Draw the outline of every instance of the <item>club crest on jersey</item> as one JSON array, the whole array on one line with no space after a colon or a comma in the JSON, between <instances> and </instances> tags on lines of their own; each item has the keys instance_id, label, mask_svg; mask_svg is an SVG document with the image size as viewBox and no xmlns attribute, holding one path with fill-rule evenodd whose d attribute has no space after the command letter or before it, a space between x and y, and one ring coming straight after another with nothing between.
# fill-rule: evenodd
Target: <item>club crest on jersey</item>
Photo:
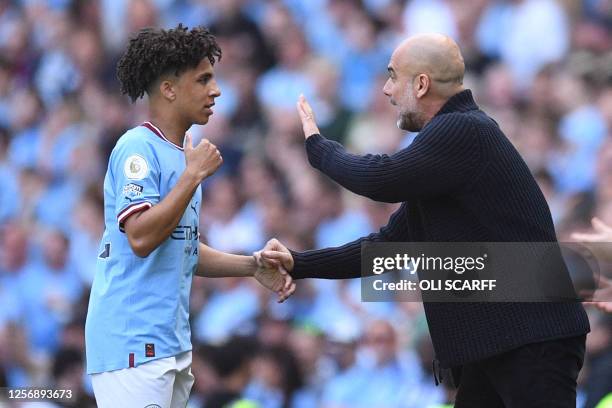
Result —
<instances>
[{"instance_id":1,"label":"club crest on jersey","mask_svg":"<svg viewBox=\"0 0 612 408\"><path fill-rule=\"evenodd\" d=\"M126 160L124 166L124 173L127 178L133 180L139 180L144 179L148 172L148 165L146 161L142 156L138 155L130 155Z\"/></svg>"}]
</instances>

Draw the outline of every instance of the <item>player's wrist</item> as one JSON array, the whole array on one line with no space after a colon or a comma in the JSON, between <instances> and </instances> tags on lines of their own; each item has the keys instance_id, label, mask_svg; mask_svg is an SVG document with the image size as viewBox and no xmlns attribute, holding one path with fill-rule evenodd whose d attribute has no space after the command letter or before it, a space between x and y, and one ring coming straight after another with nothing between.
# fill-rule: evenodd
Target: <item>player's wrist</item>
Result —
<instances>
[{"instance_id":1,"label":"player's wrist","mask_svg":"<svg viewBox=\"0 0 612 408\"><path fill-rule=\"evenodd\" d=\"M257 260L254 254L253 256L248 257L247 262L247 275L251 277L254 277L259 267Z\"/></svg>"},{"instance_id":2,"label":"player's wrist","mask_svg":"<svg viewBox=\"0 0 612 408\"><path fill-rule=\"evenodd\" d=\"M195 188L200 184L205 177L201 177L197 172L187 167L183 173L181 177L187 182L190 187Z\"/></svg>"}]
</instances>

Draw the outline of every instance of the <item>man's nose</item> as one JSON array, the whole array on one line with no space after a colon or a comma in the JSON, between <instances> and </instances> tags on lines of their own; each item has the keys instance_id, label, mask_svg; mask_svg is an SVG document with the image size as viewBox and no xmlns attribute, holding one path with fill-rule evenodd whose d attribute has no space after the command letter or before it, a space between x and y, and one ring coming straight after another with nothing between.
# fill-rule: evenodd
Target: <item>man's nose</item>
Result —
<instances>
[{"instance_id":1,"label":"man's nose","mask_svg":"<svg viewBox=\"0 0 612 408\"><path fill-rule=\"evenodd\" d=\"M389 97L391 96L389 84L389 81L387 80L384 85L382 90L385 95Z\"/></svg>"}]
</instances>

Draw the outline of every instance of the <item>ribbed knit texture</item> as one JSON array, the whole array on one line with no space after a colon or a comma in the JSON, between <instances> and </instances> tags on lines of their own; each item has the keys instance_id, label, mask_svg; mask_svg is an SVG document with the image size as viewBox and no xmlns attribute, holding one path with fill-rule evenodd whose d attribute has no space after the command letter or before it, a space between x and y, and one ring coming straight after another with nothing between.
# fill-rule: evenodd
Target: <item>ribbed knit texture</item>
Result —
<instances>
[{"instance_id":1,"label":"ribbed knit texture","mask_svg":"<svg viewBox=\"0 0 612 408\"><path fill-rule=\"evenodd\" d=\"M302 252L293 252L295 267L291 274L295 279L310 278L343 279L360 277L360 251L362 241L389 242L550 242L556 240L554 228L548 205L524 161L494 121L477 107L469 90L465 90L452 97L422 130L410 146L392 155L370 155L360 156L347 153L342 145L318 135L311 136L306 142L308 157L312 165L349 190L377 201L403 203L380 231L340 247ZM452 367L504 352L528 343L580 335L589 332L588 320L581 303L425 303L424 307L437 358L443 367Z\"/></svg>"}]
</instances>

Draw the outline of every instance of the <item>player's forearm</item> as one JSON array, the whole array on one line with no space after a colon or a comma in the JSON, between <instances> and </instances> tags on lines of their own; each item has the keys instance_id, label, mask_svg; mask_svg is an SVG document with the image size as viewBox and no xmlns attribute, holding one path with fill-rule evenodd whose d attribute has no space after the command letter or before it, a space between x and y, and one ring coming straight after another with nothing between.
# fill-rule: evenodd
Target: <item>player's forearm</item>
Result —
<instances>
[{"instance_id":1,"label":"player's forearm","mask_svg":"<svg viewBox=\"0 0 612 408\"><path fill-rule=\"evenodd\" d=\"M257 267L255 259L251 256L244 256L225 253L211 248L204 244L200 243L199 248L198 268L195 275L206 277L249 277L254 275Z\"/></svg>"},{"instance_id":2,"label":"player's forearm","mask_svg":"<svg viewBox=\"0 0 612 408\"><path fill-rule=\"evenodd\" d=\"M200 180L186 171L179 178L178 182L165 198L148 210L134 215L126 220L125 227L129 242L136 255L146 257L171 235L178 224L184 212L200 182Z\"/></svg>"}]
</instances>

